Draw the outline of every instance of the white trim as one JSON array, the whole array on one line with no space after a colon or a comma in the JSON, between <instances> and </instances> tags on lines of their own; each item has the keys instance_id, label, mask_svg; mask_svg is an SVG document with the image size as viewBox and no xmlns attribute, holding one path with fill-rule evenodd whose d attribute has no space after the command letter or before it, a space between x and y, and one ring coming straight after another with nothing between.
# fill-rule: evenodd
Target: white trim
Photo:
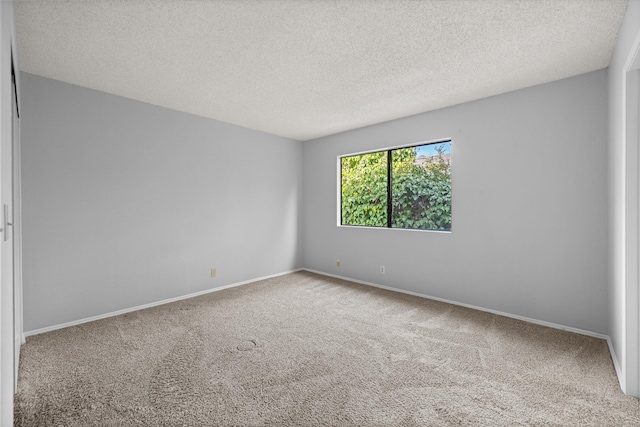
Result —
<instances>
[{"instance_id":1,"label":"white trim","mask_svg":"<svg viewBox=\"0 0 640 427\"><path fill-rule=\"evenodd\" d=\"M441 143L452 143L453 138L447 137L443 138L434 139L427 141L423 141L397 145L398 146L391 146L375 149L370 150L338 155L338 161L342 158L366 154L371 154L384 151L395 150L404 148L408 148Z\"/></svg>"},{"instance_id":2,"label":"white trim","mask_svg":"<svg viewBox=\"0 0 640 427\"><path fill-rule=\"evenodd\" d=\"M530 323L606 340L618 378L624 378L611 340L608 335L566 326L554 323L512 314L446 299L415 292L387 286L306 268L297 269L226 285L216 288L197 292L152 303L142 305L87 318L30 331L23 333L22 341L24 345L27 337L107 318L191 298L222 290L240 286L271 278L302 271L306 271L322 275L373 287L433 300L515 319Z\"/></svg>"},{"instance_id":3,"label":"white trim","mask_svg":"<svg viewBox=\"0 0 640 427\"><path fill-rule=\"evenodd\" d=\"M22 161L21 146L21 121L19 109L19 76L20 72L17 62L14 62L16 107L15 113L17 114L12 123L14 137L12 142L13 146L13 219L13 229L12 229L14 245L13 249L14 269L14 329L15 339L14 350L15 354L14 367L14 392L17 393L20 354L22 342L23 328L23 282L22 217L22 192L21 165ZM16 42L14 38L14 50L17 52Z\"/></svg>"},{"instance_id":4,"label":"white trim","mask_svg":"<svg viewBox=\"0 0 640 427\"><path fill-rule=\"evenodd\" d=\"M622 390L622 380L624 377L622 371L622 369L618 361L618 359L612 342L609 336L606 336L606 338L610 353L614 366L616 374L619 380L621 388Z\"/></svg>"},{"instance_id":5,"label":"white trim","mask_svg":"<svg viewBox=\"0 0 640 427\"><path fill-rule=\"evenodd\" d=\"M393 230L397 231L418 232L434 233L447 234L452 234L452 230L425 229L396 228L392 227L380 226L381 227L368 226L346 225L338 224L338 228L364 229L365 230Z\"/></svg>"},{"instance_id":6,"label":"white trim","mask_svg":"<svg viewBox=\"0 0 640 427\"><path fill-rule=\"evenodd\" d=\"M633 42L630 49L630 53L628 55L623 68L623 73L625 74L633 68L636 59L640 53L639 51L640 47L640 31L637 32Z\"/></svg>"},{"instance_id":7,"label":"white trim","mask_svg":"<svg viewBox=\"0 0 640 427\"><path fill-rule=\"evenodd\" d=\"M622 115L623 199L622 203L624 240L623 267L623 287L624 298L622 310L623 326L621 349L622 362L617 372L623 393L636 397L640 396L640 268L638 261L640 250L640 230L638 226L640 215L640 140L638 132L638 114L640 110L638 103L638 89L640 85L638 74L640 54L640 31L637 31L624 64L621 77L622 89ZM628 97L630 88L634 91L631 105ZM615 363L619 362L616 352L612 353ZM632 116L632 123L628 121Z\"/></svg>"},{"instance_id":8,"label":"white trim","mask_svg":"<svg viewBox=\"0 0 640 427\"><path fill-rule=\"evenodd\" d=\"M301 271L305 271L369 286L428 299L476 310L524 321L530 323L606 340L611 351L617 373L621 370L615 355L612 343L608 335L572 327L513 314L464 303L420 293L360 280L307 268L300 268L283 272L218 287L150 303L73 321L25 332L23 340L27 337L107 318L183 300L223 290Z\"/></svg>"},{"instance_id":9,"label":"white trim","mask_svg":"<svg viewBox=\"0 0 640 427\"><path fill-rule=\"evenodd\" d=\"M336 174L337 178L336 182L337 186L336 193L336 210L335 208L336 216L336 224L340 228L342 220L341 216L342 204L342 175L341 162L341 158L339 155L336 159Z\"/></svg>"},{"instance_id":10,"label":"white trim","mask_svg":"<svg viewBox=\"0 0 640 427\"><path fill-rule=\"evenodd\" d=\"M550 327L550 328L562 330L609 341L609 336L599 333L540 320L512 314L495 310L455 301L397 288L382 285L374 283L328 273L311 269L303 268L302 270L330 277L341 279L356 283L410 295L437 301L494 314L519 320L538 325Z\"/></svg>"},{"instance_id":11,"label":"white trim","mask_svg":"<svg viewBox=\"0 0 640 427\"><path fill-rule=\"evenodd\" d=\"M296 272L303 269L296 269L283 272L226 285L215 288L188 294L159 301L119 310L91 317L63 323L30 331L24 332L24 338L48 332L82 324L145 309L162 305L199 296L211 293L260 281Z\"/></svg>"},{"instance_id":12,"label":"white trim","mask_svg":"<svg viewBox=\"0 0 640 427\"><path fill-rule=\"evenodd\" d=\"M5 277L0 286L0 422L2 426L13 425L13 398L15 390L15 366L18 362L14 348L16 340L14 322L14 297L13 274L10 282ZM15 55L17 51L15 20L14 15L14 0L0 2L0 121L0 139L4 150L8 140L11 147L14 147L11 132L13 125L11 107L12 87L11 76L11 61L13 60L15 69L19 71L19 64ZM4 271L2 276L7 276Z\"/></svg>"}]
</instances>

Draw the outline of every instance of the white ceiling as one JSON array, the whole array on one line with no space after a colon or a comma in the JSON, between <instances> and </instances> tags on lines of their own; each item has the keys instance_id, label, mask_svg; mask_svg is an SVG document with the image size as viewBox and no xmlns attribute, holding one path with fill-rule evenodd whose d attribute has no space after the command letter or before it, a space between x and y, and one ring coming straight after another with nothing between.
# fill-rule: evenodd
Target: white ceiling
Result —
<instances>
[{"instance_id":1,"label":"white ceiling","mask_svg":"<svg viewBox=\"0 0 640 427\"><path fill-rule=\"evenodd\" d=\"M608 66L628 0L246 0L182 1L160 0L18 0L16 10L20 67L23 71L299 140L307 140L601 69Z\"/></svg>"}]
</instances>

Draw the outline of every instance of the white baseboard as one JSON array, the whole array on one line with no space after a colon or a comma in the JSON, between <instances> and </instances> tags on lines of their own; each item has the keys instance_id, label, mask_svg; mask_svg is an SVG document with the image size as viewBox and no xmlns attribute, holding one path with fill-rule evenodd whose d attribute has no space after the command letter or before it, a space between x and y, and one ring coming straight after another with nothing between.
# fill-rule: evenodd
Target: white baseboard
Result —
<instances>
[{"instance_id":1,"label":"white baseboard","mask_svg":"<svg viewBox=\"0 0 640 427\"><path fill-rule=\"evenodd\" d=\"M300 271L305 271L349 281L369 286L429 299L490 313L540 325L606 340L621 387L624 389L624 377L611 340L608 335L566 326L554 323L494 310L446 299L378 284L306 268L301 268L252 279L202 291L129 308L55 325L22 333L22 344L26 343L26 337L82 324L135 311L153 307L239 286Z\"/></svg>"},{"instance_id":2,"label":"white baseboard","mask_svg":"<svg viewBox=\"0 0 640 427\"><path fill-rule=\"evenodd\" d=\"M617 376L622 390L626 390L626 380L624 376L619 362L612 342L608 335L606 338L610 353L614 365L615 371Z\"/></svg>"},{"instance_id":3,"label":"white baseboard","mask_svg":"<svg viewBox=\"0 0 640 427\"><path fill-rule=\"evenodd\" d=\"M311 269L303 268L302 270L330 277L341 279L365 285L392 291L429 299L490 313L515 319L539 325L571 332L587 336L593 337L610 341L607 335L595 332L567 326L504 312L446 299L415 292L387 286L328 273Z\"/></svg>"},{"instance_id":4,"label":"white baseboard","mask_svg":"<svg viewBox=\"0 0 640 427\"><path fill-rule=\"evenodd\" d=\"M625 390L625 379L614 348L610 338L608 335L566 326L554 323L494 310L424 294L342 276L306 268L301 268L252 279L198 292L146 304L73 321L22 333L22 344L26 343L26 337L94 321L127 313L157 306L190 298L259 281L300 271L305 271L349 281L369 286L429 299L490 313L540 325L606 340L618 379L622 389Z\"/></svg>"},{"instance_id":5,"label":"white baseboard","mask_svg":"<svg viewBox=\"0 0 640 427\"><path fill-rule=\"evenodd\" d=\"M146 304L106 313L99 315L63 323L34 330L23 333L26 343L26 337L78 325L127 313L166 304L210 293L248 284L267 279L293 273L302 270L302 268L283 272L235 283L184 295L163 300Z\"/></svg>"}]
</instances>

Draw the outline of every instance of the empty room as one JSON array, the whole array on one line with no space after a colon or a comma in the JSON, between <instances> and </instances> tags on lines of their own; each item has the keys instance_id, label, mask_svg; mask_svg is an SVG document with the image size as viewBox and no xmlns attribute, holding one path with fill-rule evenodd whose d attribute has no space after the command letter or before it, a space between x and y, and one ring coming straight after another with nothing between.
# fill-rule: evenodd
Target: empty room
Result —
<instances>
[{"instance_id":1,"label":"empty room","mask_svg":"<svg viewBox=\"0 0 640 427\"><path fill-rule=\"evenodd\" d=\"M14 0L0 2L0 389L0 426L639 426L640 415L640 0Z\"/></svg>"}]
</instances>

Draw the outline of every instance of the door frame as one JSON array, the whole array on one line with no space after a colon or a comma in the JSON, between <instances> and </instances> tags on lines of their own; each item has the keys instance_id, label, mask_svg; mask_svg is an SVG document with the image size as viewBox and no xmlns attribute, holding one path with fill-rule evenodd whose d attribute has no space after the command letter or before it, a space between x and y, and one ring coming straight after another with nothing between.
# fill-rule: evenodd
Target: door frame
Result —
<instances>
[{"instance_id":1,"label":"door frame","mask_svg":"<svg viewBox=\"0 0 640 427\"><path fill-rule=\"evenodd\" d=\"M625 279L624 290L624 320L623 345L621 383L623 391L629 395L640 397L640 32L635 39L622 71L623 97L623 129L625 164L624 201L625 205L624 236L625 244L624 275Z\"/></svg>"},{"instance_id":2,"label":"door frame","mask_svg":"<svg viewBox=\"0 0 640 427\"><path fill-rule=\"evenodd\" d=\"M14 90L13 95L15 104L12 103L12 150L13 160L12 164L13 182L13 206L12 225L14 276L14 384L14 392L17 392L19 362L21 345L26 342L23 332L22 278L22 224L21 159L21 136L20 113L18 91L18 74L15 67L12 53L12 82Z\"/></svg>"},{"instance_id":3,"label":"door frame","mask_svg":"<svg viewBox=\"0 0 640 427\"><path fill-rule=\"evenodd\" d=\"M17 328L22 328L21 317L22 309L22 292L14 292L14 279L9 283L0 280L0 425L13 425L13 399L15 388L16 362L16 356L19 349L15 349L17 335L22 336L22 331L16 334ZM16 100L16 109L20 112L20 77L18 72L12 72L12 67L19 71L19 63L17 55L17 47L14 8L14 0L0 1L0 147L12 147L14 143L12 128L14 127L13 117L12 99ZM17 128L15 144L19 145L20 134ZM15 83L16 93L13 97L12 88L14 81L15 75ZM11 230L14 240L16 235L15 230ZM20 318L16 323L16 312ZM0 260L3 251L0 246ZM2 174L0 161L0 181ZM0 262L0 274L3 269ZM18 300L13 298L18 293ZM15 188L11 190L15 193Z\"/></svg>"}]
</instances>

